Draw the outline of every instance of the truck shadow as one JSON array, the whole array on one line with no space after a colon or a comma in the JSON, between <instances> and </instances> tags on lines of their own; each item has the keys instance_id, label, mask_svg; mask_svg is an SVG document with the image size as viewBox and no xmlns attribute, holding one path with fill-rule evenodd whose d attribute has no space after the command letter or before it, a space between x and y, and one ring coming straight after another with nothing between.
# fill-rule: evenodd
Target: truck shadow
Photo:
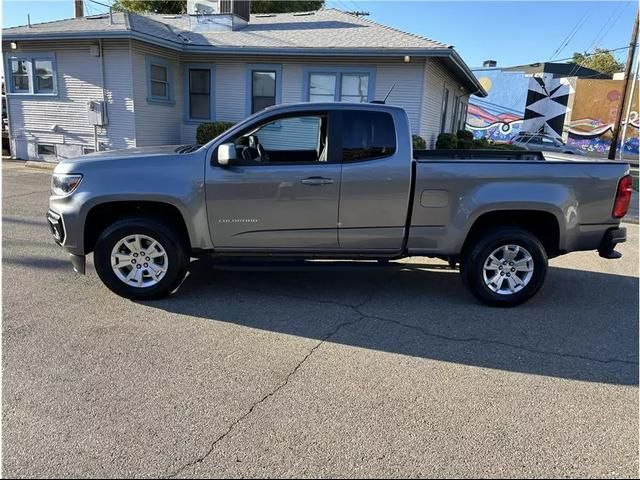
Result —
<instances>
[{"instance_id":1,"label":"truck shadow","mask_svg":"<svg viewBox=\"0 0 640 480\"><path fill-rule=\"evenodd\" d=\"M391 264L385 267L368 264L321 263L312 266L296 264L265 266L218 265L206 259L192 262L191 272L177 293L168 299L147 303L151 308L264 330L397 354L486 368L584 381L628 385L638 385L638 278L553 267L549 271L545 286L533 300L513 309L490 308L480 304L465 290L457 273L444 268L443 264Z\"/></svg>"}]
</instances>

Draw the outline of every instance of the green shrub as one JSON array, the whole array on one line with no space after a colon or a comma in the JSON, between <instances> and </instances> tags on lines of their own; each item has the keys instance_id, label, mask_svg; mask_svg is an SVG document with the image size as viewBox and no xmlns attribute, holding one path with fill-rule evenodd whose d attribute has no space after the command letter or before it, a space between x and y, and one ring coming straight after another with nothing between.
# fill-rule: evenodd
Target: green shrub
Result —
<instances>
[{"instance_id":1,"label":"green shrub","mask_svg":"<svg viewBox=\"0 0 640 480\"><path fill-rule=\"evenodd\" d=\"M235 124L231 122L217 121L214 122L205 122L200 124L197 129L196 135L196 139L197 143L201 145L206 143L228 130Z\"/></svg>"},{"instance_id":2,"label":"green shrub","mask_svg":"<svg viewBox=\"0 0 640 480\"><path fill-rule=\"evenodd\" d=\"M436 149L456 149L457 147L458 141L457 137L453 134L447 133L442 133L438 135L436 143Z\"/></svg>"},{"instance_id":3,"label":"green shrub","mask_svg":"<svg viewBox=\"0 0 640 480\"><path fill-rule=\"evenodd\" d=\"M473 149L474 141L472 132L465 130L458 130L456 135L457 139L457 148L462 149Z\"/></svg>"},{"instance_id":4,"label":"green shrub","mask_svg":"<svg viewBox=\"0 0 640 480\"><path fill-rule=\"evenodd\" d=\"M413 134L412 137L413 149L416 150L425 150L426 148L426 142L421 136Z\"/></svg>"},{"instance_id":5,"label":"green shrub","mask_svg":"<svg viewBox=\"0 0 640 480\"><path fill-rule=\"evenodd\" d=\"M482 137L479 139L474 139L472 142L472 148L477 149L486 149L491 148L491 147L486 137Z\"/></svg>"}]
</instances>

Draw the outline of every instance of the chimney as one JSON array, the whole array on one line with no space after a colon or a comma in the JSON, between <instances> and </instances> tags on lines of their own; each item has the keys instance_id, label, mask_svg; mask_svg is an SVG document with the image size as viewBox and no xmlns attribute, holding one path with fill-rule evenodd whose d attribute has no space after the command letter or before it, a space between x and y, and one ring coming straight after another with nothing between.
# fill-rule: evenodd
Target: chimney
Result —
<instances>
[{"instance_id":1,"label":"chimney","mask_svg":"<svg viewBox=\"0 0 640 480\"><path fill-rule=\"evenodd\" d=\"M74 0L75 16L75 18L80 18L84 16L83 5L83 0Z\"/></svg>"},{"instance_id":2,"label":"chimney","mask_svg":"<svg viewBox=\"0 0 640 480\"><path fill-rule=\"evenodd\" d=\"M497 61L493 60L485 60L483 63L483 67L492 68L497 66Z\"/></svg>"}]
</instances>

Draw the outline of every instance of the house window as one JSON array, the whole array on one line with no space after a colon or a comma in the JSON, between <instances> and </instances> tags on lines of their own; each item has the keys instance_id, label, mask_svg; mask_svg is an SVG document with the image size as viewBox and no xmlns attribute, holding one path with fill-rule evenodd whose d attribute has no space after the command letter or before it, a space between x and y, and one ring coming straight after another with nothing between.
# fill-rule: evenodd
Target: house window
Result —
<instances>
[{"instance_id":1,"label":"house window","mask_svg":"<svg viewBox=\"0 0 640 480\"><path fill-rule=\"evenodd\" d=\"M346 102L365 103L368 99L368 90L369 76L366 74L342 74L341 93L341 101Z\"/></svg>"},{"instance_id":2,"label":"house window","mask_svg":"<svg viewBox=\"0 0 640 480\"><path fill-rule=\"evenodd\" d=\"M449 96L449 89L445 87L444 89L442 101L441 122L441 133L444 133L446 131L446 127L447 123L446 124L448 106Z\"/></svg>"},{"instance_id":3,"label":"house window","mask_svg":"<svg viewBox=\"0 0 640 480\"><path fill-rule=\"evenodd\" d=\"M83 146L82 149L83 155L94 153L95 153L95 149L96 148L92 147Z\"/></svg>"},{"instance_id":4,"label":"house window","mask_svg":"<svg viewBox=\"0 0 640 480\"><path fill-rule=\"evenodd\" d=\"M21 59L11 59L12 85L12 91L16 93L25 92L30 92L30 64L27 60Z\"/></svg>"},{"instance_id":5,"label":"house window","mask_svg":"<svg viewBox=\"0 0 640 480\"><path fill-rule=\"evenodd\" d=\"M270 106L281 103L282 75L282 64L248 64L246 72L246 94L245 111L247 116L260 111Z\"/></svg>"},{"instance_id":6,"label":"house window","mask_svg":"<svg viewBox=\"0 0 640 480\"><path fill-rule=\"evenodd\" d=\"M336 101L362 103L367 102L371 98L373 72L361 72L346 70L345 71L329 72L310 72L308 75L308 91L306 92L308 101L313 102L329 102Z\"/></svg>"},{"instance_id":7,"label":"house window","mask_svg":"<svg viewBox=\"0 0 640 480\"><path fill-rule=\"evenodd\" d=\"M251 113L254 113L268 107L276 104L276 85L277 71L264 71L252 70L251 83Z\"/></svg>"},{"instance_id":8,"label":"house window","mask_svg":"<svg viewBox=\"0 0 640 480\"><path fill-rule=\"evenodd\" d=\"M51 144L38 144L37 147L37 152L39 156L55 156L56 154L56 150L55 145Z\"/></svg>"},{"instance_id":9,"label":"house window","mask_svg":"<svg viewBox=\"0 0 640 480\"><path fill-rule=\"evenodd\" d=\"M168 91L169 87L168 78L168 71L167 67L159 65L151 64L151 96L157 98L168 99Z\"/></svg>"},{"instance_id":10,"label":"house window","mask_svg":"<svg viewBox=\"0 0 640 480\"><path fill-rule=\"evenodd\" d=\"M53 57L46 58L34 57L26 57L24 58L9 58L9 65L11 73L9 84L9 93L16 94L30 94L51 95L56 93L56 85L55 62Z\"/></svg>"},{"instance_id":11,"label":"house window","mask_svg":"<svg viewBox=\"0 0 640 480\"><path fill-rule=\"evenodd\" d=\"M207 120L211 118L211 73L209 69L189 69L189 117L193 119L202 119Z\"/></svg>"},{"instance_id":12,"label":"house window","mask_svg":"<svg viewBox=\"0 0 640 480\"><path fill-rule=\"evenodd\" d=\"M52 93L54 89L53 74L53 62L49 59L35 59L35 93Z\"/></svg>"},{"instance_id":13,"label":"house window","mask_svg":"<svg viewBox=\"0 0 640 480\"><path fill-rule=\"evenodd\" d=\"M215 79L215 64L195 63L184 65L183 76L184 106L184 120L187 122L200 123L204 120L213 120L215 115L215 87L214 83Z\"/></svg>"},{"instance_id":14,"label":"house window","mask_svg":"<svg viewBox=\"0 0 640 480\"><path fill-rule=\"evenodd\" d=\"M336 74L310 74L309 93L309 102L328 102L336 100Z\"/></svg>"},{"instance_id":15,"label":"house window","mask_svg":"<svg viewBox=\"0 0 640 480\"><path fill-rule=\"evenodd\" d=\"M171 63L163 58L146 56L147 76L147 89L148 93L147 98L148 102L173 103L173 75Z\"/></svg>"}]
</instances>

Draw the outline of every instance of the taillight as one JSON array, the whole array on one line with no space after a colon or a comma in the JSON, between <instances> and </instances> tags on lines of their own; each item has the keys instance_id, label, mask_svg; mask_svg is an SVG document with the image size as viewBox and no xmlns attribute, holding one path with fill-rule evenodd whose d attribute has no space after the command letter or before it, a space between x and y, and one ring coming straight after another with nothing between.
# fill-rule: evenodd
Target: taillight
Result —
<instances>
[{"instance_id":1,"label":"taillight","mask_svg":"<svg viewBox=\"0 0 640 480\"><path fill-rule=\"evenodd\" d=\"M632 178L629 174L620 179L617 190L612 214L614 218L620 218L626 215L630 204L632 192Z\"/></svg>"}]
</instances>

